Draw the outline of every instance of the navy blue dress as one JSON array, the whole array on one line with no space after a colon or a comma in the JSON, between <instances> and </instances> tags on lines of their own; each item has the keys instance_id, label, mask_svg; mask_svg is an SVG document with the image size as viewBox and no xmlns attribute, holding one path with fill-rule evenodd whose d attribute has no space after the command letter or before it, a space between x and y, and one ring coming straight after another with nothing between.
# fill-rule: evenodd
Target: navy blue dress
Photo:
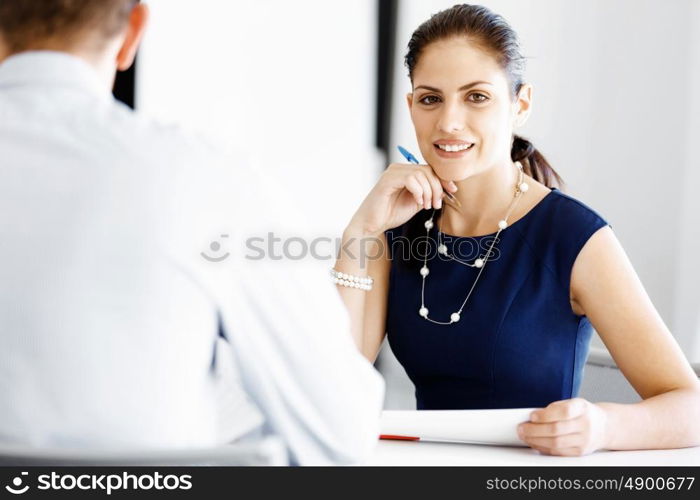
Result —
<instances>
[{"instance_id":1,"label":"navy blue dress","mask_svg":"<svg viewBox=\"0 0 700 500\"><path fill-rule=\"evenodd\" d=\"M391 267L386 328L390 346L415 386L418 409L481 409L543 407L554 401L577 397L592 331L588 318L573 313L570 303L570 276L575 259L591 235L608 223L589 207L555 188L524 216L502 231L494 250L494 257L488 261L458 322L447 326L430 323L420 316L422 277L419 272L426 250L430 272L426 280L425 302L430 318L446 322L463 302L480 269L461 265L437 253L437 223L426 241L424 224L431 212L424 209L415 216L421 227L422 243L406 234L406 224L386 232L392 262ZM468 263L485 254L496 233L487 236L460 238L443 235L449 253ZM409 260L410 239L413 243L411 250L421 258Z\"/></svg>"}]
</instances>

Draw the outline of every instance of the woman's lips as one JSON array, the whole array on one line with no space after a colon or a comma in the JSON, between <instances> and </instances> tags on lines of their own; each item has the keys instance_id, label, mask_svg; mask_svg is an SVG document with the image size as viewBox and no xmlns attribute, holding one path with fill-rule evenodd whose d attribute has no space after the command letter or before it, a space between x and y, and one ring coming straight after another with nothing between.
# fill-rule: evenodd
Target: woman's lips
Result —
<instances>
[{"instance_id":1,"label":"woman's lips","mask_svg":"<svg viewBox=\"0 0 700 500\"><path fill-rule=\"evenodd\" d=\"M450 159L460 158L465 156L474 148L474 144L471 144L467 149L463 149L456 151L447 151L439 146L447 147L449 149L454 149L461 146L455 145L434 144L434 148L439 157Z\"/></svg>"}]
</instances>

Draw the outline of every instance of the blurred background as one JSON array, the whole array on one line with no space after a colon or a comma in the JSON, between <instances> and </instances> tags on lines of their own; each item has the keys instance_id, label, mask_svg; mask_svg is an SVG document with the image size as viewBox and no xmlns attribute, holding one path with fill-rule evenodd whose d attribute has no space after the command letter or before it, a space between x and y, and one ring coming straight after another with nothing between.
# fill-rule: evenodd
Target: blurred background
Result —
<instances>
[{"instance_id":1,"label":"blurred background","mask_svg":"<svg viewBox=\"0 0 700 500\"><path fill-rule=\"evenodd\" d=\"M309 235L338 237L352 214L388 163L402 160L395 151L398 143L417 153L418 149L404 99L411 86L402 59L412 31L432 14L455 3L449 0L356 0L349 2L314 0L265 0L225 2L218 0L149 0L153 19L134 71L120 76L115 92L123 101L165 122L176 122L243 149L268 157L265 167L289 191L309 220ZM700 200L700 166L696 149L700 126L700 0L675 0L662 3L650 0L487 0L479 2L505 17L519 34L528 63L527 78L534 86L534 109L523 131L564 178L568 191L609 220L658 310L691 362L700 362ZM415 408L410 381L385 346L377 364L388 380L387 408ZM333 264L331 260L314 263L326 269ZM605 349L597 337L592 346Z\"/></svg>"}]
</instances>

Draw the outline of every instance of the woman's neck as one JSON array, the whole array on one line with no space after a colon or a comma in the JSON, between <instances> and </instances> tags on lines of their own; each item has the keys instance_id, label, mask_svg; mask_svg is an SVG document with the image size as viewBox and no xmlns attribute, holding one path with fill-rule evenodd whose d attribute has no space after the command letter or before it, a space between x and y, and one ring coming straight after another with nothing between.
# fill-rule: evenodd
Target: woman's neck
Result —
<instances>
[{"instance_id":1,"label":"woman's neck","mask_svg":"<svg viewBox=\"0 0 700 500\"><path fill-rule=\"evenodd\" d=\"M461 205L459 210L448 202L443 203L444 207L440 222L440 230L448 234L459 236L475 236L492 233L498 231L498 222L503 219L514 198L514 191L518 176L518 169L510 160L502 164L490 168L484 172L456 183L459 189L454 195Z\"/></svg>"}]
</instances>

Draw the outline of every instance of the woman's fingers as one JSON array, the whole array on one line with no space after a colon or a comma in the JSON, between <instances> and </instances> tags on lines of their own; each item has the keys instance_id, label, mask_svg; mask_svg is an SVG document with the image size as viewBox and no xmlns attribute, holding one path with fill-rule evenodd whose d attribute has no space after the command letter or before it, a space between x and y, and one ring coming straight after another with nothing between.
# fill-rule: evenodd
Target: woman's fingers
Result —
<instances>
[{"instance_id":1,"label":"woman's fingers","mask_svg":"<svg viewBox=\"0 0 700 500\"><path fill-rule=\"evenodd\" d=\"M581 430L586 426L580 417L572 420L562 420L554 422L540 423L536 423L526 422L519 424L518 429L519 434L530 437L548 437L569 434L582 431Z\"/></svg>"},{"instance_id":2,"label":"woman's fingers","mask_svg":"<svg viewBox=\"0 0 700 500\"><path fill-rule=\"evenodd\" d=\"M431 185L427 177L424 173L420 171L416 171L413 176L420 184L423 190L423 208L428 209L432 207L433 194Z\"/></svg>"},{"instance_id":3,"label":"woman's fingers","mask_svg":"<svg viewBox=\"0 0 700 500\"><path fill-rule=\"evenodd\" d=\"M424 192L423 187L415 176L409 176L405 183L405 187L413 196L418 206L422 208L424 205Z\"/></svg>"},{"instance_id":4,"label":"woman's fingers","mask_svg":"<svg viewBox=\"0 0 700 500\"><path fill-rule=\"evenodd\" d=\"M425 174L427 179L430 184L432 193L432 207L436 209L442 208L442 199L444 191L440 180L437 176L432 173Z\"/></svg>"},{"instance_id":5,"label":"woman's fingers","mask_svg":"<svg viewBox=\"0 0 700 500\"><path fill-rule=\"evenodd\" d=\"M444 180L437 176L437 175L430 165L420 165L421 170L432 180L439 183L441 190L446 191L450 193L454 193L459 189L454 181Z\"/></svg>"},{"instance_id":6,"label":"woman's fingers","mask_svg":"<svg viewBox=\"0 0 700 500\"><path fill-rule=\"evenodd\" d=\"M557 450L575 447L581 445L583 441L583 436L579 433L573 433L571 434L555 436L535 437L529 437L528 442L531 446L553 450L551 449Z\"/></svg>"},{"instance_id":7,"label":"woman's fingers","mask_svg":"<svg viewBox=\"0 0 700 500\"><path fill-rule=\"evenodd\" d=\"M426 175L429 180L430 180L434 195L433 199L435 204L435 198L442 200L444 195L450 198L450 195L456 192L458 188L455 182L441 179L435 173L430 165L424 165L421 169ZM437 208L441 208L442 201L434 207Z\"/></svg>"},{"instance_id":8,"label":"woman's fingers","mask_svg":"<svg viewBox=\"0 0 700 500\"><path fill-rule=\"evenodd\" d=\"M388 167L388 185L393 185L392 189L398 189L405 187L413 194L416 201L422 208L427 209L433 208L438 209L442 207L443 195L446 193L453 193L457 191L457 185L452 181L444 181L438 177L429 165L413 165L393 164Z\"/></svg>"},{"instance_id":9,"label":"woman's fingers","mask_svg":"<svg viewBox=\"0 0 700 500\"><path fill-rule=\"evenodd\" d=\"M517 428L518 435L521 440L533 448L545 450L550 454L572 456L587 454L606 447L607 439L607 414L603 408L582 398L574 398L551 403L545 408L535 410L530 415L530 421L519 424Z\"/></svg>"},{"instance_id":10,"label":"woman's fingers","mask_svg":"<svg viewBox=\"0 0 700 500\"><path fill-rule=\"evenodd\" d=\"M415 171L408 174L404 179L404 183L408 184L408 182L414 182L420 186L421 193L422 195L419 204L421 208L428 208L429 206L431 194L430 184L423 174L417 171Z\"/></svg>"},{"instance_id":11,"label":"woman's fingers","mask_svg":"<svg viewBox=\"0 0 700 500\"><path fill-rule=\"evenodd\" d=\"M539 452L544 455L558 456L571 457L576 457L581 456L585 454L581 447L577 446L568 448L563 448L561 449L532 446L533 449Z\"/></svg>"}]
</instances>

